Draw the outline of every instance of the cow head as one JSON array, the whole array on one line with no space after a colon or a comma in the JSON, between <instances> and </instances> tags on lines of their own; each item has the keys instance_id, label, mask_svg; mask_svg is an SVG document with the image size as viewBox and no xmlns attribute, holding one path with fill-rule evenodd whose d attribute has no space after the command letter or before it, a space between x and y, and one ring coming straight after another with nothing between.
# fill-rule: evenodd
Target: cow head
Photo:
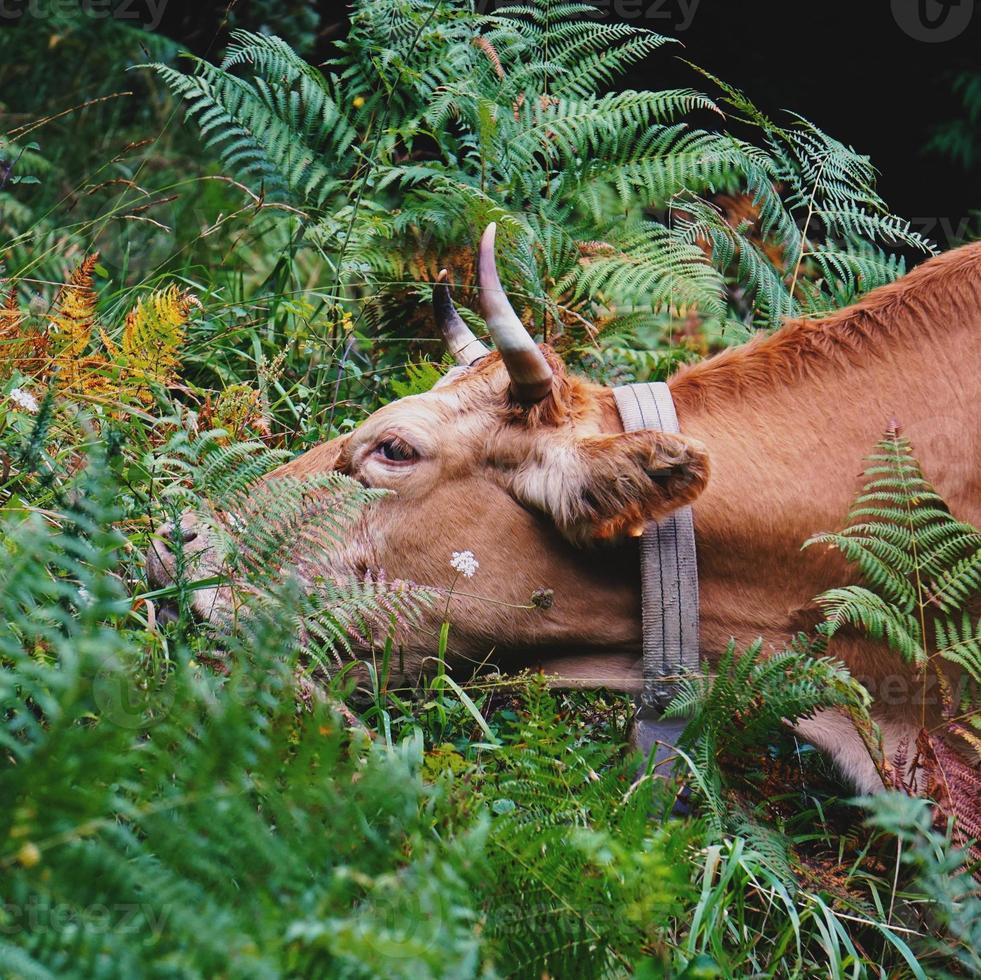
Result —
<instances>
[{"instance_id":1,"label":"cow head","mask_svg":"<svg viewBox=\"0 0 981 980\"><path fill-rule=\"evenodd\" d=\"M336 578L377 574L452 590L450 654L473 657L530 650L566 652L638 647L640 630L636 539L644 525L695 499L708 479L708 461L702 445L683 436L649 430L623 433L611 391L567 373L556 354L532 341L502 291L494 260L494 225L489 226L481 241L477 265L481 311L497 350L490 353L456 314L443 273L433 293L436 317L457 363L431 391L401 399L376 411L353 432L314 449L268 476L307 476L334 470L389 493L365 509L343 544L331 552L322 574ZM180 533L183 552L202 563L195 574L206 575L219 570L204 523L185 516L180 528L162 527L147 562L151 581L164 584L173 576L172 538ZM435 643L424 627L406 637L404 653L410 667L434 652ZM466 580L449 564L453 552L473 551L480 569ZM205 618L221 600L220 590L196 593L195 610ZM443 607L433 611L432 628L442 619Z\"/></svg>"}]
</instances>

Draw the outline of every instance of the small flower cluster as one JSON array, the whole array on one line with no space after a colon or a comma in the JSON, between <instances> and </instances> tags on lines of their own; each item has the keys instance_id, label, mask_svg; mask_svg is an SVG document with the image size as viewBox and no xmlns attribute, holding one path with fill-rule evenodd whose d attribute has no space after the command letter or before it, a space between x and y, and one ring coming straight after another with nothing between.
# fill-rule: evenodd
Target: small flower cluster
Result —
<instances>
[{"instance_id":1,"label":"small flower cluster","mask_svg":"<svg viewBox=\"0 0 981 980\"><path fill-rule=\"evenodd\" d=\"M39 410L39 405L35 397L30 393L20 388L15 388L10 391L9 396L10 400L21 409L32 414L36 414Z\"/></svg>"},{"instance_id":2,"label":"small flower cluster","mask_svg":"<svg viewBox=\"0 0 981 980\"><path fill-rule=\"evenodd\" d=\"M454 552L450 561L451 567L468 579L473 577L479 567L479 563L472 552L467 550L460 552Z\"/></svg>"}]
</instances>

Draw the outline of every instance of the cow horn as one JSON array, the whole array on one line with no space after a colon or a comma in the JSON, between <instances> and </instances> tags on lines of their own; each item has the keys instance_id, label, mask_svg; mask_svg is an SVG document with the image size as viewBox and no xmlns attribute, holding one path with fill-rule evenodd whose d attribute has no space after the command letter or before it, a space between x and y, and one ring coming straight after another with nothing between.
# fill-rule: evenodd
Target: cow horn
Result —
<instances>
[{"instance_id":1,"label":"cow horn","mask_svg":"<svg viewBox=\"0 0 981 980\"><path fill-rule=\"evenodd\" d=\"M552 386L553 372L541 350L524 327L504 293L496 267L495 248L496 224L492 221L485 230L479 245L477 264L477 278L481 312L492 338L509 374L511 392L516 400L525 404L537 402L548 394Z\"/></svg>"},{"instance_id":2,"label":"cow horn","mask_svg":"<svg viewBox=\"0 0 981 980\"><path fill-rule=\"evenodd\" d=\"M490 353L489 349L481 343L459 315L452 301L449 287L447 269L439 271L433 290L432 302L436 321L443 335L448 348L459 365L468 366Z\"/></svg>"}]
</instances>

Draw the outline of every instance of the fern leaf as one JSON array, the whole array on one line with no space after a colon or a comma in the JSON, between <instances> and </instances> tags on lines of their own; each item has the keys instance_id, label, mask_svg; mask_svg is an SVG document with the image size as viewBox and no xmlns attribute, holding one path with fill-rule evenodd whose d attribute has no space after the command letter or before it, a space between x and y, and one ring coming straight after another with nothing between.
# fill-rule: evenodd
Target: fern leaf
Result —
<instances>
[{"instance_id":1,"label":"fern leaf","mask_svg":"<svg viewBox=\"0 0 981 980\"><path fill-rule=\"evenodd\" d=\"M179 353L186 336L185 328L191 308L196 302L191 295L175 286L142 297L126 316L118 350L113 346L112 355L122 369L124 378L135 387L139 398L145 401L151 399L149 384L166 385L172 381L179 359Z\"/></svg>"},{"instance_id":2,"label":"fern leaf","mask_svg":"<svg viewBox=\"0 0 981 980\"><path fill-rule=\"evenodd\" d=\"M74 359L80 357L88 346L96 320L96 305L97 299L93 284L93 272L98 260L98 252L86 257L71 274L68 280L61 288L55 300L50 318L49 331L53 354L60 368L70 368Z\"/></svg>"},{"instance_id":3,"label":"fern leaf","mask_svg":"<svg viewBox=\"0 0 981 980\"><path fill-rule=\"evenodd\" d=\"M30 324L28 316L19 310L15 289L11 288L0 310L0 380L7 380L16 370L31 378L41 378L48 361L49 340L47 335Z\"/></svg>"}]
</instances>

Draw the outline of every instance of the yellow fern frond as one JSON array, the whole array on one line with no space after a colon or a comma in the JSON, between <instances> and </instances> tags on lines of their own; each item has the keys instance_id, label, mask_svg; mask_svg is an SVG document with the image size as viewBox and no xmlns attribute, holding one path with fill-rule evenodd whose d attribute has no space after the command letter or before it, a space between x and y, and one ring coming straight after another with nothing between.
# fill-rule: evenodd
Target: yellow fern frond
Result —
<instances>
[{"instance_id":1,"label":"yellow fern frond","mask_svg":"<svg viewBox=\"0 0 981 980\"><path fill-rule=\"evenodd\" d=\"M99 333L103 346L109 357L113 360L118 360L120 353L119 348L105 330L100 327Z\"/></svg>"},{"instance_id":2,"label":"yellow fern frond","mask_svg":"<svg viewBox=\"0 0 981 980\"><path fill-rule=\"evenodd\" d=\"M61 391L77 395L107 396L113 389L112 364L102 355L97 353L72 358L59 363L58 386Z\"/></svg>"},{"instance_id":3,"label":"yellow fern frond","mask_svg":"<svg viewBox=\"0 0 981 980\"><path fill-rule=\"evenodd\" d=\"M80 356L89 344L96 317L96 295L93 285L93 272L98 259L98 253L93 253L84 260L61 289L55 301L49 329L54 357L60 369L66 367L70 361Z\"/></svg>"},{"instance_id":4,"label":"yellow fern frond","mask_svg":"<svg viewBox=\"0 0 981 980\"><path fill-rule=\"evenodd\" d=\"M123 370L124 379L135 383L138 399L147 400L152 397L147 382L165 385L172 381L179 361L179 352L186 335L185 328L191 307L198 304L196 299L184 290L171 286L141 299L127 314L118 350L109 340L107 349Z\"/></svg>"}]
</instances>

